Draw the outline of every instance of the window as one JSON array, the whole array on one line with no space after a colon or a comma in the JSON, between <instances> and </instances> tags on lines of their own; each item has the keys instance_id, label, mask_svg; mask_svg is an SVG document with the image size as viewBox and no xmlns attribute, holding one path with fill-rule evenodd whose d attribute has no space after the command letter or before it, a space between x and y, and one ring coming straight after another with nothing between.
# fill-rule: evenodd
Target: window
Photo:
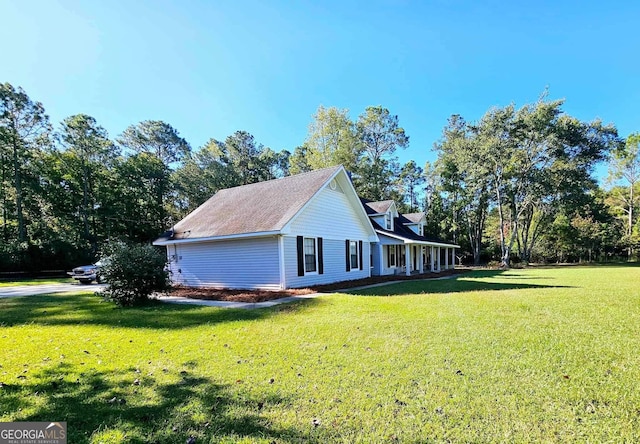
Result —
<instances>
[{"instance_id":1,"label":"window","mask_svg":"<svg viewBox=\"0 0 640 444\"><path fill-rule=\"evenodd\" d=\"M359 267L358 260L359 256L358 251L358 242L356 241L350 241L350 266L351 270L358 269Z\"/></svg>"},{"instance_id":2,"label":"window","mask_svg":"<svg viewBox=\"0 0 640 444\"><path fill-rule=\"evenodd\" d=\"M391 267L396 267L396 247L393 245L389 245L388 247L387 245L388 257L388 266Z\"/></svg>"},{"instance_id":3,"label":"window","mask_svg":"<svg viewBox=\"0 0 640 444\"><path fill-rule=\"evenodd\" d=\"M314 238L304 238L304 252L305 268L305 272L313 272L317 271L316 243Z\"/></svg>"},{"instance_id":4,"label":"window","mask_svg":"<svg viewBox=\"0 0 640 444\"><path fill-rule=\"evenodd\" d=\"M392 224L391 215L390 213L386 213L385 216L385 229L390 230L392 229Z\"/></svg>"}]
</instances>

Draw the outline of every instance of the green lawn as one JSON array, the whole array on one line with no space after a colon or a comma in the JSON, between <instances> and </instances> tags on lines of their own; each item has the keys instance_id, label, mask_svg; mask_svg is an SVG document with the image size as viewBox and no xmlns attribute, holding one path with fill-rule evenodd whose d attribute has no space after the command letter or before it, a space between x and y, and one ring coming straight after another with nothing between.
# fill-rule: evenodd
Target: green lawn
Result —
<instances>
[{"instance_id":1,"label":"green lawn","mask_svg":"<svg viewBox=\"0 0 640 444\"><path fill-rule=\"evenodd\" d=\"M252 311L161 305L140 309L119 309L91 294L69 294L0 300L0 420L68 421L69 443L184 443L190 434L200 443L237 442L410 442L639 442L640 430L640 266L599 266L475 272L451 281L411 282L378 288L363 295L331 295L299 303Z\"/></svg>"},{"instance_id":2,"label":"green lawn","mask_svg":"<svg viewBox=\"0 0 640 444\"><path fill-rule=\"evenodd\" d=\"M4 287L21 286L45 285L49 284L62 283L71 283L75 281L71 278L39 278L37 279L0 279L0 288Z\"/></svg>"}]
</instances>

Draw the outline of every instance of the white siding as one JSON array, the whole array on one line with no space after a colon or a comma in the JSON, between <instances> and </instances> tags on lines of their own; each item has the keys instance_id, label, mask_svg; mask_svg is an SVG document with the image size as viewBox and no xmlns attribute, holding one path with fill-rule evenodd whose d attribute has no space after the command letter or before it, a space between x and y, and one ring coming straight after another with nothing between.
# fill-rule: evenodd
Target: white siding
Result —
<instances>
[{"instance_id":1,"label":"white siding","mask_svg":"<svg viewBox=\"0 0 640 444\"><path fill-rule=\"evenodd\" d=\"M284 239L284 258L286 266L286 285L290 288L299 288L313 285L331 283L341 281L365 278L370 276L370 243L364 239L346 238L341 240L323 238L323 244L324 274L319 274L315 273L302 276L297 276L297 248L295 236L286 236ZM356 240L363 240L363 249L362 253L363 263L363 270L358 269L347 272L346 269L345 239Z\"/></svg>"},{"instance_id":2,"label":"white siding","mask_svg":"<svg viewBox=\"0 0 640 444\"><path fill-rule=\"evenodd\" d=\"M280 279L278 241L275 237L230 240L224 241L180 244L168 246L167 250L170 261L172 283L196 287L250 288L280 289Z\"/></svg>"},{"instance_id":3,"label":"white siding","mask_svg":"<svg viewBox=\"0 0 640 444\"><path fill-rule=\"evenodd\" d=\"M290 234L337 239L368 240L369 232L356 211L350 203L346 195L341 192L329 190L326 186L295 219L292 223L290 229Z\"/></svg>"},{"instance_id":4,"label":"white siding","mask_svg":"<svg viewBox=\"0 0 640 444\"><path fill-rule=\"evenodd\" d=\"M370 216L370 218L381 226L381 227L386 229L386 225L385 216L383 215L379 216Z\"/></svg>"},{"instance_id":5,"label":"white siding","mask_svg":"<svg viewBox=\"0 0 640 444\"><path fill-rule=\"evenodd\" d=\"M370 230L365 224L356 210L352 205L346 195L339 191L334 191L326 186L295 219L290 226L290 235L284 236L284 258L286 274L286 287L291 288L298 288L313 285L331 283L341 281L365 278L370 276L370 246L369 242ZM323 237L323 250L324 274L313 273L298 277L296 235L307 237ZM363 260L363 270L357 269L346 272L345 239L363 242L362 256Z\"/></svg>"}]
</instances>

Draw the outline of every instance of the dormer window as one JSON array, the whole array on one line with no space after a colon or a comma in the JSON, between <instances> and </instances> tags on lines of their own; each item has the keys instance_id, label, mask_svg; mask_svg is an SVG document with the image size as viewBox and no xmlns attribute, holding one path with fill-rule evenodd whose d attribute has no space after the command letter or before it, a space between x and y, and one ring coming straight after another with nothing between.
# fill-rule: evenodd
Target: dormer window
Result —
<instances>
[{"instance_id":1,"label":"dormer window","mask_svg":"<svg viewBox=\"0 0 640 444\"><path fill-rule=\"evenodd\" d=\"M388 211L385 215L385 229L390 230L392 230L392 217L390 213Z\"/></svg>"}]
</instances>

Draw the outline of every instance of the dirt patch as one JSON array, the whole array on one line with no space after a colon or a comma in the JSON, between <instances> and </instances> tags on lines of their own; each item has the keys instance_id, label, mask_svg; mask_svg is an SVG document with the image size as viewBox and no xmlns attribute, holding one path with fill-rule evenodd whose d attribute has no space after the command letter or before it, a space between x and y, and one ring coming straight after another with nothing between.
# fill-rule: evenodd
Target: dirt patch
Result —
<instances>
[{"instance_id":1,"label":"dirt patch","mask_svg":"<svg viewBox=\"0 0 640 444\"><path fill-rule=\"evenodd\" d=\"M443 271L439 273L426 273L408 276L402 275L378 276L362 279L347 281L324 285L315 286L310 288L282 290L275 291L265 290L238 290L207 288L198 288L178 286L173 288L169 293L169 296L182 297L195 299L255 303L268 301L293 296L298 296L311 294L317 292L324 292L328 293L338 290L391 281L429 279L463 273L469 271L468 269L456 269Z\"/></svg>"}]
</instances>

